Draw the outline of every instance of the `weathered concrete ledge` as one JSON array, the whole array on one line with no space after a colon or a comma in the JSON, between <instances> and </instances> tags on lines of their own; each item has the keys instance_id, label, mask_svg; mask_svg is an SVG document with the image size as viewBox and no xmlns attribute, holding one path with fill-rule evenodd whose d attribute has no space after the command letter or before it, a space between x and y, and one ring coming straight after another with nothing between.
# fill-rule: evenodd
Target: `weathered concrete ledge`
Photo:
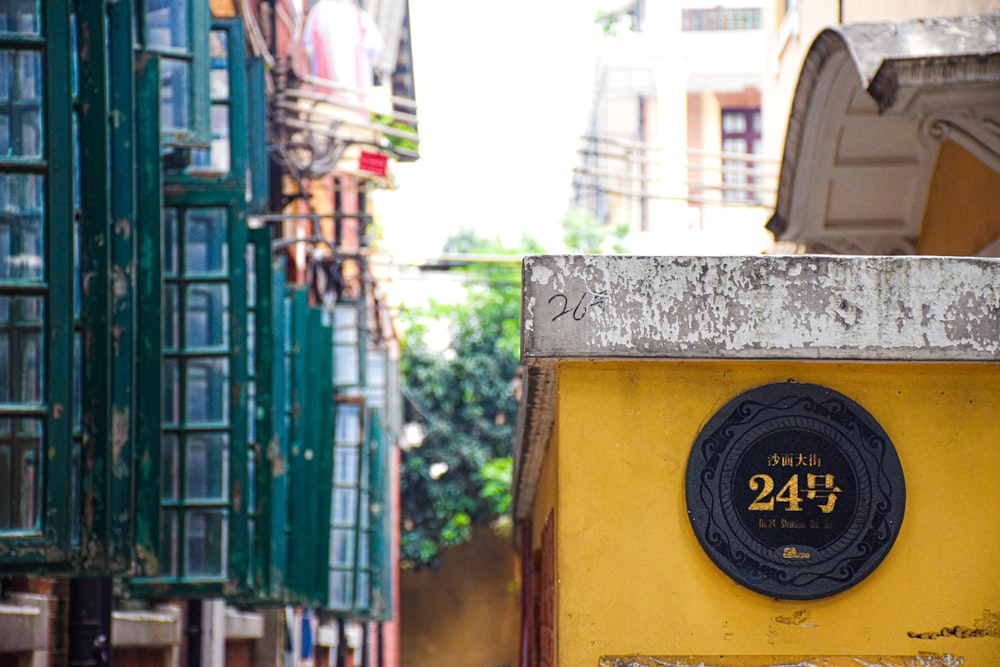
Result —
<instances>
[{"instance_id":1,"label":"weathered concrete ledge","mask_svg":"<svg viewBox=\"0 0 1000 667\"><path fill-rule=\"evenodd\" d=\"M514 453L514 515L520 520L529 516L555 412L555 366L560 359L768 359L850 361L1000 362L1000 259L928 257L856 257L801 255L736 257L541 256L524 258L521 360L526 365Z\"/></svg>"},{"instance_id":2,"label":"weathered concrete ledge","mask_svg":"<svg viewBox=\"0 0 1000 667\"><path fill-rule=\"evenodd\" d=\"M861 360L884 361L1000 361L1000 259L919 257L856 257L808 255L731 257L539 256L524 258L521 353L523 364L536 365L557 359L629 359L640 358Z\"/></svg>"}]
</instances>

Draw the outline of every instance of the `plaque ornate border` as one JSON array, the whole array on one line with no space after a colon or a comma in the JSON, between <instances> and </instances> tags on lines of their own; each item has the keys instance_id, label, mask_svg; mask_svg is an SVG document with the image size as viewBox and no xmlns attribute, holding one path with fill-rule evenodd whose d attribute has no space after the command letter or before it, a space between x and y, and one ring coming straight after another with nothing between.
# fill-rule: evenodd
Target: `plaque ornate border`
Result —
<instances>
[{"instance_id":1,"label":"plaque ornate border","mask_svg":"<svg viewBox=\"0 0 1000 667\"><path fill-rule=\"evenodd\" d=\"M686 476L687 513L699 542L716 565L737 582L761 594L783 599L813 599L833 595L852 587L874 571L890 550L901 527L905 506L905 486L902 468L891 440L879 424L859 403L829 388L791 381L754 387L734 397L712 417L698 435L689 457ZM786 560L776 550L755 539L738 517L733 502L733 475L741 456L761 438L785 429L812 432L837 448L854 472L857 492L853 515L832 542L812 551L807 559Z\"/></svg>"}]
</instances>

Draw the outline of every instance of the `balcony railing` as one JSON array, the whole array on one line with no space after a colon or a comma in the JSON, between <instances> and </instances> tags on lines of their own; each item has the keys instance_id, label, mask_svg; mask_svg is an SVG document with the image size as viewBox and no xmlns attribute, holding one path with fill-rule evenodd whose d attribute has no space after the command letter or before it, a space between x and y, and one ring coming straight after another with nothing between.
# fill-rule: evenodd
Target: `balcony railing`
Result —
<instances>
[{"instance_id":1,"label":"balcony railing","mask_svg":"<svg viewBox=\"0 0 1000 667\"><path fill-rule=\"evenodd\" d=\"M762 25L760 8L732 8L717 7L713 8L691 9L682 9L682 31L721 31L744 30L760 30Z\"/></svg>"},{"instance_id":2,"label":"balcony railing","mask_svg":"<svg viewBox=\"0 0 1000 667\"><path fill-rule=\"evenodd\" d=\"M670 151L651 143L630 139L599 136L583 136L583 145L579 150L582 164L574 169L573 185L575 198L579 201L596 192L631 199L667 199L682 200L694 205L735 206L773 208L780 164L778 160L758 154L729 153L690 149L682 151ZM684 175L671 178L664 174L671 173Z\"/></svg>"}]
</instances>

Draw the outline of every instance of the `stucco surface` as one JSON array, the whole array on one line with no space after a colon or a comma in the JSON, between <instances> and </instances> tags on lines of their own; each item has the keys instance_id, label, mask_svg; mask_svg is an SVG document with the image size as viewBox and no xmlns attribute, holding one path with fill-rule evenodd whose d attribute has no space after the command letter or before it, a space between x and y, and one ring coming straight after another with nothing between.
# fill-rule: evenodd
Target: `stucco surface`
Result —
<instances>
[{"instance_id":1,"label":"stucco surface","mask_svg":"<svg viewBox=\"0 0 1000 667\"><path fill-rule=\"evenodd\" d=\"M992 259L928 257L757 256L737 257L577 256L527 256L523 269L522 360L526 365L553 358L829 359L834 360L937 360L994 361L1000 353L1000 261Z\"/></svg>"}]
</instances>

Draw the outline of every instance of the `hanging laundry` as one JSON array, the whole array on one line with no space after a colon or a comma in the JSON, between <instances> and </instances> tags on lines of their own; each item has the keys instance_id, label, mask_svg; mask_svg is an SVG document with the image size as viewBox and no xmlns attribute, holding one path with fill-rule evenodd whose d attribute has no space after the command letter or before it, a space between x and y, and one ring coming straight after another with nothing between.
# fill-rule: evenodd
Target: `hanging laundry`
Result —
<instances>
[{"instance_id":1,"label":"hanging laundry","mask_svg":"<svg viewBox=\"0 0 1000 667\"><path fill-rule=\"evenodd\" d=\"M356 0L319 0L309 12L302 39L302 46L310 65L311 74L318 78L330 80L361 91L363 94L351 96L360 101L365 97L363 93L373 86L373 63L384 48L383 38L371 16L357 5ZM326 90L328 94L334 95L336 91Z\"/></svg>"}]
</instances>

